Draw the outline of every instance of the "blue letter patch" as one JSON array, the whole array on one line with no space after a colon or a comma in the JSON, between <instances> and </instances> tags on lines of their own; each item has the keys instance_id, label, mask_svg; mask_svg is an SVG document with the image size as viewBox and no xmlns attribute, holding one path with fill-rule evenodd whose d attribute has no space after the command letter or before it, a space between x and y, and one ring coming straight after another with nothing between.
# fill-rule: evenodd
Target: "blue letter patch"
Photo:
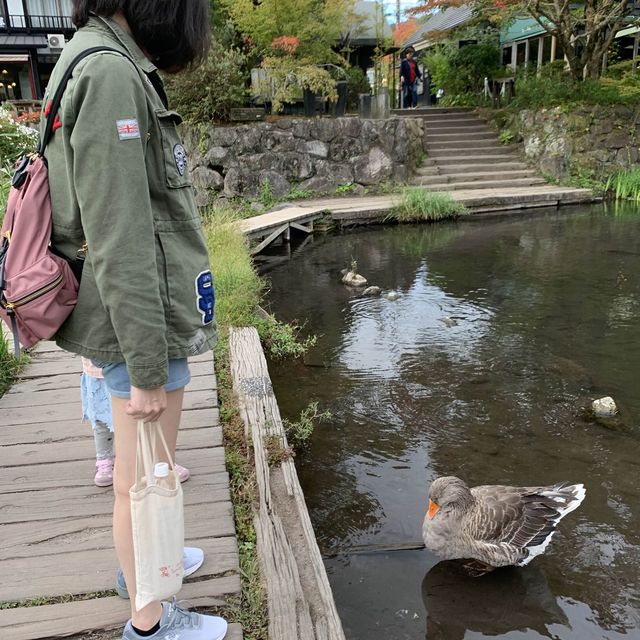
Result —
<instances>
[{"instance_id":1,"label":"blue letter patch","mask_svg":"<svg viewBox=\"0 0 640 640\"><path fill-rule=\"evenodd\" d=\"M197 307L202 316L202 321L203 325L209 324L213 321L214 317L215 296L211 271L203 271L197 277L195 283L197 298Z\"/></svg>"}]
</instances>

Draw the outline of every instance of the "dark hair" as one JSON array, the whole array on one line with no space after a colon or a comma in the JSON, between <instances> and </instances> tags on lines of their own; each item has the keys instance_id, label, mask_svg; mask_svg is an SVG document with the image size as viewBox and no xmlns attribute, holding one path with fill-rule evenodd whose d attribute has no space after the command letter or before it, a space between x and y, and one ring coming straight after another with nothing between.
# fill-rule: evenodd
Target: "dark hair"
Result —
<instances>
[{"instance_id":1,"label":"dark hair","mask_svg":"<svg viewBox=\"0 0 640 640\"><path fill-rule=\"evenodd\" d=\"M160 69L176 71L198 63L206 56L210 43L209 4L207 0L73 0L72 20L78 28L86 26L91 12L102 16L111 16L120 10L126 19L138 45L150 54L155 65Z\"/></svg>"}]
</instances>

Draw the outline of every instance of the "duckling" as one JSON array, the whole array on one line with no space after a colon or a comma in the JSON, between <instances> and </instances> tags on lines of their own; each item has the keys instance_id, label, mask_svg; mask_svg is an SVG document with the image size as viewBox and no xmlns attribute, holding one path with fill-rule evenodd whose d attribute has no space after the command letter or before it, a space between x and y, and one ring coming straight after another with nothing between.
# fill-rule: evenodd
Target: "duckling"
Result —
<instances>
[{"instance_id":1,"label":"duckling","mask_svg":"<svg viewBox=\"0 0 640 640\"><path fill-rule=\"evenodd\" d=\"M495 485L479 486L470 489L460 478L450 476L437 478L431 485L429 493L429 508L424 520L422 533L426 548L445 559L471 559L467 568L472 575L482 575L498 567L512 565L523 566L544 552L552 537L560 520L578 507L585 498L586 492L583 485L563 483L545 487L514 487Z\"/></svg>"}]
</instances>

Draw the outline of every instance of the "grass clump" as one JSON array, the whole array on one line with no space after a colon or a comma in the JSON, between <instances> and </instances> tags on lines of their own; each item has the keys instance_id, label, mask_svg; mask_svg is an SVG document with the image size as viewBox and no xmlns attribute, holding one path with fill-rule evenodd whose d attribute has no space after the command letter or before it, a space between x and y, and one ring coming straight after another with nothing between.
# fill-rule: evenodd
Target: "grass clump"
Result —
<instances>
[{"instance_id":1,"label":"grass clump","mask_svg":"<svg viewBox=\"0 0 640 640\"><path fill-rule=\"evenodd\" d=\"M215 358L221 420L224 434L225 460L229 475L240 561L242 597L230 602L223 615L243 626L245 637L254 640L268 640L267 607L256 549L256 534L253 524L253 508L258 498L251 446L245 437L244 428L232 387L229 357L229 331L231 327L256 326L268 353L276 357L301 356L315 338L300 339L300 327L279 322L272 318L265 320L257 311L267 286L253 265L247 240L234 223L243 218L242 212L229 208L212 208L203 216L203 229L209 252L216 292L216 317L219 339L215 349Z\"/></svg>"},{"instance_id":2,"label":"grass clump","mask_svg":"<svg viewBox=\"0 0 640 640\"><path fill-rule=\"evenodd\" d=\"M469 213L466 207L461 203L457 202L447 193L432 192L420 187L408 187L402 193L401 200L393 209L388 218L400 222L433 221L456 218Z\"/></svg>"},{"instance_id":3,"label":"grass clump","mask_svg":"<svg viewBox=\"0 0 640 640\"><path fill-rule=\"evenodd\" d=\"M607 191L613 192L617 200L628 199L640 204L640 169L633 169L620 172L610 177L606 186Z\"/></svg>"}]
</instances>

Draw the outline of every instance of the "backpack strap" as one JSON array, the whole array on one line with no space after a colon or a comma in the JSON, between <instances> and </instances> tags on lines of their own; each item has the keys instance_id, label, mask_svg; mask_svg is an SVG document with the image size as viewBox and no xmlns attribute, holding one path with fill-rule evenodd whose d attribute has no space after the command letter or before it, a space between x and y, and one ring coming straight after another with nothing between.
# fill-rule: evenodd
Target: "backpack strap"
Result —
<instances>
[{"instance_id":1,"label":"backpack strap","mask_svg":"<svg viewBox=\"0 0 640 640\"><path fill-rule=\"evenodd\" d=\"M37 153L42 156L53 134L53 130L54 122L60 108L63 94L76 66L85 58L95 53L103 51L113 52L127 58L133 62L130 57L121 51L114 48L97 46L87 49L76 56L71 62L65 72L57 88L51 103L51 107L47 116L46 127L38 148Z\"/></svg>"}]
</instances>

